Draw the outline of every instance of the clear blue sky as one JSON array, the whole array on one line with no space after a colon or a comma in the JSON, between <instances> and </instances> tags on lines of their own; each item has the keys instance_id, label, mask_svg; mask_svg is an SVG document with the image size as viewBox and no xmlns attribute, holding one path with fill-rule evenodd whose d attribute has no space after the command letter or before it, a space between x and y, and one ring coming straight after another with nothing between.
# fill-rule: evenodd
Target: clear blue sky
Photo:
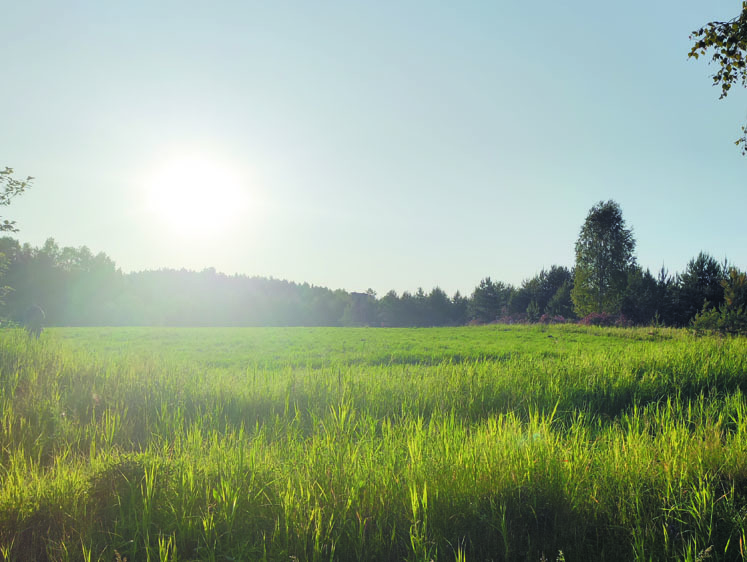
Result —
<instances>
[{"instance_id":1,"label":"clear blue sky","mask_svg":"<svg viewBox=\"0 0 747 562\"><path fill-rule=\"evenodd\" d=\"M553 264L572 265L574 243L589 208L600 200L616 199L635 234L639 264L678 271L702 249L747 268L747 161L733 144L747 118L747 91L740 89L721 102L705 61L688 61L689 32L710 20L731 18L740 11L741 1L666 0L613 3L595 1L381 2L62 2L25 0L3 6L0 165L37 178L32 189L0 213L20 224L19 240L37 245L52 236L61 244L107 252L124 271L169 267L205 268L283 278L350 290L413 290L420 286L470 292L485 275L516 284ZM183 200L189 208L152 205L152 189ZM198 187L157 186L186 175L200 179ZM233 193L211 184L204 169L214 170L217 183L230 183ZM203 222L192 221L196 204L206 215Z\"/></svg>"}]
</instances>

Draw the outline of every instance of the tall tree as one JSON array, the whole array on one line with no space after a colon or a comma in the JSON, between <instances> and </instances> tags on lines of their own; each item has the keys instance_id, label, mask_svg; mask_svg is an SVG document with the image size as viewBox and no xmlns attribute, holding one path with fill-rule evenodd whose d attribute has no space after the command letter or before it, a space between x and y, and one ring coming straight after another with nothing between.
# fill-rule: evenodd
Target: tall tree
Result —
<instances>
[{"instance_id":1,"label":"tall tree","mask_svg":"<svg viewBox=\"0 0 747 562\"><path fill-rule=\"evenodd\" d=\"M512 292L512 287L507 285L500 281L494 282L488 277L480 281L479 285L474 290L470 304L470 317L474 320L484 323L492 322L496 320L508 303Z\"/></svg>"},{"instance_id":2,"label":"tall tree","mask_svg":"<svg viewBox=\"0 0 747 562\"><path fill-rule=\"evenodd\" d=\"M742 314L747 313L747 274L734 267L730 267L727 275L722 284L724 291L724 304L729 310L741 311Z\"/></svg>"},{"instance_id":3,"label":"tall tree","mask_svg":"<svg viewBox=\"0 0 747 562\"><path fill-rule=\"evenodd\" d=\"M716 72L712 77L714 85L721 85L721 92L720 99L725 98L733 85L740 83L747 88L747 0L742 5L742 12L732 20L711 22L691 33L690 38L695 40L688 56L698 59L701 55L705 56L709 48L714 50L711 60L719 66ZM742 129L742 136L734 143L741 146L742 154L747 155L747 124Z\"/></svg>"},{"instance_id":4,"label":"tall tree","mask_svg":"<svg viewBox=\"0 0 747 562\"><path fill-rule=\"evenodd\" d=\"M555 316L562 316L567 319L575 318L572 298L573 280L572 276L562 284L548 302L546 309L546 313Z\"/></svg>"},{"instance_id":5,"label":"tall tree","mask_svg":"<svg viewBox=\"0 0 747 562\"><path fill-rule=\"evenodd\" d=\"M697 256L689 261L685 270L678 278L676 294L675 322L680 325L686 325L699 312L705 307L712 308L717 308L724 302L724 288L722 283L726 278L728 270L727 264L722 265L712 256L701 251Z\"/></svg>"},{"instance_id":6,"label":"tall tree","mask_svg":"<svg viewBox=\"0 0 747 562\"><path fill-rule=\"evenodd\" d=\"M452 302L444 291L438 287L434 287L427 298L427 321L426 325L433 326L444 326L452 323Z\"/></svg>"},{"instance_id":7,"label":"tall tree","mask_svg":"<svg viewBox=\"0 0 747 562\"><path fill-rule=\"evenodd\" d=\"M621 311L628 320L637 325L647 325L661 316L659 309L660 301L659 297L660 293L657 280L647 268L644 272L638 265L630 268L626 290L624 294L621 306Z\"/></svg>"},{"instance_id":8,"label":"tall tree","mask_svg":"<svg viewBox=\"0 0 747 562\"><path fill-rule=\"evenodd\" d=\"M603 312L615 314L619 312L623 295L627 284L628 271L635 262L633 252L635 248L635 241L631 230L627 228L620 207L615 201L610 200L606 202L600 202L590 210L580 232L576 245L576 260L574 284L572 297L578 316L584 316L593 312Z\"/></svg>"},{"instance_id":9,"label":"tall tree","mask_svg":"<svg viewBox=\"0 0 747 562\"><path fill-rule=\"evenodd\" d=\"M691 326L697 331L712 331L716 330L723 333L747 335L747 312L745 308L747 304L747 274L734 267L729 267L721 283L724 294L724 303L718 308L704 308L691 320Z\"/></svg>"},{"instance_id":10,"label":"tall tree","mask_svg":"<svg viewBox=\"0 0 747 562\"><path fill-rule=\"evenodd\" d=\"M569 292L573 277L570 270L562 266L553 265L549 270L543 269L535 277L523 281L521 286L512 295L509 305L509 312L522 314L526 312L532 302L538 314L548 313L548 307L551 300L565 283ZM558 304L557 300L554 304Z\"/></svg>"},{"instance_id":11,"label":"tall tree","mask_svg":"<svg viewBox=\"0 0 747 562\"><path fill-rule=\"evenodd\" d=\"M453 315L452 320L454 325L462 325L468 322L469 316L469 298L464 296L457 290L452 299L453 305L452 311Z\"/></svg>"}]
</instances>

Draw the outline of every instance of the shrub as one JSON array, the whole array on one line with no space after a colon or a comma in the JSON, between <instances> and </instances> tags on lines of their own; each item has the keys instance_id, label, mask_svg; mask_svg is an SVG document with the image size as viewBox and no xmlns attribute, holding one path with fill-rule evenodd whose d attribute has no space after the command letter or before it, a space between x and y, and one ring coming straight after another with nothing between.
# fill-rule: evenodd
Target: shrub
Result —
<instances>
[{"instance_id":1,"label":"shrub","mask_svg":"<svg viewBox=\"0 0 747 562\"><path fill-rule=\"evenodd\" d=\"M617 315L614 325L617 327L629 327L633 326L633 321L631 320L623 314L621 313L618 317Z\"/></svg>"},{"instance_id":2,"label":"shrub","mask_svg":"<svg viewBox=\"0 0 747 562\"><path fill-rule=\"evenodd\" d=\"M516 313L514 314L505 314L501 315L498 319L498 323L503 324L507 324L511 325L516 324L525 324L529 323L526 314L522 313Z\"/></svg>"},{"instance_id":3,"label":"shrub","mask_svg":"<svg viewBox=\"0 0 747 562\"><path fill-rule=\"evenodd\" d=\"M554 315L545 313L539 318L539 322L543 324L563 324L567 322L566 318L561 315Z\"/></svg>"},{"instance_id":4,"label":"shrub","mask_svg":"<svg viewBox=\"0 0 747 562\"><path fill-rule=\"evenodd\" d=\"M719 309L704 309L691 320L691 326L697 334L717 332L722 334L747 335L747 313L743 308L733 309L726 307L722 307Z\"/></svg>"},{"instance_id":5,"label":"shrub","mask_svg":"<svg viewBox=\"0 0 747 562\"><path fill-rule=\"evenodd\" d=\"M744 307L747 302L747 275L735 268L730 268L727 278L720 283L724 289L724 304L717 309L710 307L710 303L706 300L702 310L690 322L696 333L718 332L722 334L747 335L747 312Z\"/></svg>"},{"instance_id":6,"label":"shrub","mask_svg":"<svg viewBox=\"0 0 747 562\"><path fill-rule=\"evenodd\" d=\"M535 300L532 300L529 304L526 310L526 314L527 318L530 323L535 323L539 321L540 317L540 310L539 306Z\"/></svg>"},{"instance_id":7,"label":"shrub","mask_svg":"<svg viewBox=\"0 0 747 562\"><path fill-rule=\"evenodd\" d=\"M598 326L609 327L614 326L617 320L617 316L602 312L601 313L593 312L579 320L579 324L590 326Z\"/></svg>"}]
</instances>

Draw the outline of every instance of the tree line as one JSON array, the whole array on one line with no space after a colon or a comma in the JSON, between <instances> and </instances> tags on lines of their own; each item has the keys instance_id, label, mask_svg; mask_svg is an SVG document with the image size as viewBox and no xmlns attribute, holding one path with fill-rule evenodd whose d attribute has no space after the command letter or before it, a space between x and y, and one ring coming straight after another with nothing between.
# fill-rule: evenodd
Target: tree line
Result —
<instances>
[{"instance_id":1,"label":"tree line","mask_svg":"<svg viewBox=\"0 0 747 562\"><path fill-rule=\"evenodd\" d=\"M685 326L705 310L718 311L730 297L734 303L733 287L741 272L703 252L692 259L681 273L669 274L664 268L655 274L638 266L628 255L620 269L608 272L600 299L600 282L589 284L589 275L578 255L575 268L554 265L515 286L486 277L470 293L449 295L438 287L377 296L374 291L350 292L271 278L220 273L211 268L199 271L165 269L124 274L105 253L94 254L86 247L61 247L51 238L38 248L9 237L0 238L0 253L5 269L1 284L12 287L0 305L0 318L21 323L28 308L36 304L45 310L47 325L70 326L385 326L456 326L471 323L499 323L584 321L590 323Z\"/></svg>"},{"instance_id":2,"label":"tree line","mask_svg":"<svg viewBox=\"0 0 747 562\"><path fill-rule=\"evenodd\" d=\"M702 252L690 261L682 273L671 275L663 268L655 275L637 265L634 253L636 242L616 201L601 201L590 209L575 244L576 258L573 269L555 265L522 282L518 287L485 277L468 296L458 292L450 297L437 286L427 293L420 287L415 293L390 291L379 299L373 290L358 293L262 277L218 273L212 267L199 272L167 269L124 274L105 253L94 254L86 247L61 247L50 237L42 247L32 247L7 236L0 239L0 321L28 323L29 309L50 325L239 326L452 326L470 323L562 322L578 320L592 324L693 326L697 329L747 334L747 273ZM0 171L0 206L8 206L12 199L30 187L31 177L17 181L10 167ZM0 220L0 232L18 232L13 221Z\"/></svg>"}]
</instances>

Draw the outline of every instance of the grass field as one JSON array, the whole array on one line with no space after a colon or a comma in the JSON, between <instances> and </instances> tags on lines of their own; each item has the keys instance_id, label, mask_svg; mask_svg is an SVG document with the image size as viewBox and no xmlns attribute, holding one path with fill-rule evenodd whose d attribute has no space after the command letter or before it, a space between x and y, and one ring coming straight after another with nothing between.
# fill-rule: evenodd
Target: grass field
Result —
<instances>
[{"instance_id":1,"label":"grass field","mask_svg":"<svg viewBox=\"0 0 747 562\"><path fill-rule=\"evenodd\" d=\"M684 331L661 329L600 329L569 325L550 327L502 326L424 329L50 329L36 342L20 331L0 330L0 557L4 560L458 560L744 560L747 534L747 339L696 338Z\"/></svg>"}]
</instances>

